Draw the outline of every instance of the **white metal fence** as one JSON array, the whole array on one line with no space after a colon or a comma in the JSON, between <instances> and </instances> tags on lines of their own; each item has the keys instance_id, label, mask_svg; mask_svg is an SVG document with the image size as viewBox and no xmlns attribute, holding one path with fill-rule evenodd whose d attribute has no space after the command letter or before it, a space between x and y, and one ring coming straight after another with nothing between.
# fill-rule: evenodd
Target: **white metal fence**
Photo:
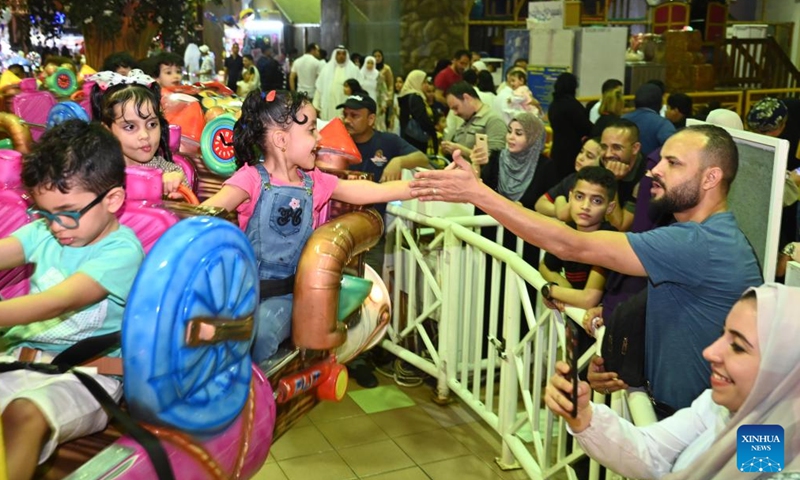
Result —
<instances>
[{"instance_id":1,"label":"white metal fence","mask_svg":"<svg viewBox=\"0 0 800 480\"><path fill-rule=\"evenodd\" d=\"M564 471L568 478L577 478L571 465L585 455L566 431L564 422L545 409L542 397L547 380L553 372L557 355L563 355L564 321L561 315L536 304L528 293L546 283L535 266L529 265L516 253L502 247L503 228L498 226L495 242L480 235L481 227L498 225L490 216L447 218L430 217L396 205L390 205L387 211L397 217L387 228L387 240L393 249L393 282L390 286L393 297L393 317L388 336L382 347L437 379L436 398L444 404L453 392L501 437L502 445L496 461L503 468L523 468L532 479L549 478ZM615 393L611 406L630 419L625 393ZM590 465L590 479L600 479L600 467L594 461ZM583 310L568 308L567 314L580 322ZM582 369L591 358L591 350L579 360ZM604 401L603 396L595 393L595 401Z\"/></svg>"}]
</instances>

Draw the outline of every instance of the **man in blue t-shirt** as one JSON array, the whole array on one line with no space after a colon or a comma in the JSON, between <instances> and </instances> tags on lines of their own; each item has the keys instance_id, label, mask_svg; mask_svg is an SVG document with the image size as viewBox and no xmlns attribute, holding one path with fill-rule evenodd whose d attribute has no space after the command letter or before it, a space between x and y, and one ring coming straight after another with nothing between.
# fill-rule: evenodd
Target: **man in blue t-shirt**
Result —
<instances>
[{"instance_id":1,"label":"man in blue t-shirt","mask_svg":"<svg viewBox=\"0 0 800 480\"><path fill-rule=\"evenodd\" d=\"M345 102L335 108L343 108L342 118L345 126L361 155L362 163L351 166L352 170L367 172L373 174L373 181L381 182L400 180L402 169L411 169L422 166L427 167L429 163L426 155L415 148L399 136L392 133L382 132L374 130L374 126L376 114L376 102L363 92L349 96ZM385 204L373 205L382 216L385 212Z\"/></svg>"},{"instance_id":2,"label":"man in blue t-shirt","mask_svg":"<svg viewBox=\"0 0 800 480\"><path fill-rule=\"evenodd\" d=\"M459 158L455 170L422 172L412 184L412 194L423 200L441 200L471 203L494 217L513 233L561 258L604 267L629 275L648 277L648 292L645 347L646 353L645 369L655 399L677 409L688 406L710 383L711 368L700 352L717 338L731 307L747 287L762 284L762 279L755 254L727 208L727 195L738 168L738 152L731 136L716 125L689 126L669 138L662 148L661 160L651 171L653 182L651 203L674 216L678 223L643 233L579 232L506 200L476 180L467 162ZM602 390L628 387L611 372L599 373L590 371L593 387Z\"/></svg>"}]
</instances>

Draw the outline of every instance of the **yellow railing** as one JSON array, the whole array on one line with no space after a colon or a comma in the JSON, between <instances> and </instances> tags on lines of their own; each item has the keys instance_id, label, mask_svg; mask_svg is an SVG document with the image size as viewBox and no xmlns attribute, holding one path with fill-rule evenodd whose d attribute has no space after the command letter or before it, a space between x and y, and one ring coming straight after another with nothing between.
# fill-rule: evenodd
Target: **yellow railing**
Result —
<instances>
[{"instance_id":1,"label":"yellow railing","mask_svg":"<svg viewBox=\"0 0 800 480\"><path fill-rule=\"evenodd\" d=\"M594 101L601 101L601 96L587 96L585 97L577 97L578 101L584 104ZM624 95L623 98L626 103L632 103L634 99L634 95Z\"/></svg>"},{"instance_id":2,"label":"yellow railing","mask_svg":"<svg viewBox=\"0 0 800 480\"><path fill-rule=\"evenodd\" d=\"M743 112L742 107L743 91L739 90L737 91L728 91L688 92L687 95L692 99L695 112L700 108L706 106L713 101L719 102L721 108L725 108L735 112L741 117Z\"/></svg>"}]
</instances>

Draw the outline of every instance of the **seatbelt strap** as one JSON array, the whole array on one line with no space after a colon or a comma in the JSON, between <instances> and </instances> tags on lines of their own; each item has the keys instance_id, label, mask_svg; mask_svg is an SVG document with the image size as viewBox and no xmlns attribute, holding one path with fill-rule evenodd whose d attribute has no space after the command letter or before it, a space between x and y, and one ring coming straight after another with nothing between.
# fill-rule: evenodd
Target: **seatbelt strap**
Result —
<instances>
[{"instance_id":1,"label":"seatbelt strap","mask_svg":"<svg viewBox=\"0 0 800 480\"><path fill-rule=\"evenodd\" d=\"M39 364L24 362L11 362L9 363L0 363L0 373L24 369L47 374L55 374L72 373L92 394L111 418L118 422L122 429L143 447L151 462L159 480L176 480L166 452L156 436L141 426L119 407L114 399L91 376L65 365L47 364Z\"/></svg>"},{"instance_id":2,"label":"seatbelt strap","mask_svg":"<svg viewBox=\"0 0 800 480\"><path fill-rule=\"evenodd\" d=\"M130 436L144 448L151 462L159 480L176 480L170 464L168 456L162 444L156 436L141 426L119 407L115 401L95 379L84 373L77 370L70 370L95 397L110 417L117 421Z\"/></svg>"},{"instance_id":3,"label":"seatbelt strap","mask_svg":"<svg viewBox=\"0 0 800 480\"><path fill-rule=\"evenodd\" d=\"M58 354L50 363L57 365L77 366L86 364L98 357L102 356L110 351L119 348L121 341L121 333L117 331L108 334L90 337L79 341Z\"/></svg>"}]
</instances>

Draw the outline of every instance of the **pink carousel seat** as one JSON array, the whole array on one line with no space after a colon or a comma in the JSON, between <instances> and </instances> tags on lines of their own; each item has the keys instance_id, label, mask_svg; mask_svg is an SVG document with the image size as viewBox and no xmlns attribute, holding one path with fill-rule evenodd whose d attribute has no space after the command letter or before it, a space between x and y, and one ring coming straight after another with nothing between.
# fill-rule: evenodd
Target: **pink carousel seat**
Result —
<instances>
[{"instance_id":1,"label":"pink carousel seat","mask_svg":"<svg viewBox=\"0 0 800 480\"><path fill-rule=\"evenodd\" d=\"M195 167L193 162L179 153L181 145L181 127L178 125L169 125L169 148L172 153L174 162L182 168L186 177L190 187L194 193L197 193L197 176Z\"/></svg>"},{"instance_id":2,"label":"pink carousel seat","mask_svg":"<svg viewBox=\"0 0 800 480\"><path fill-rule=\"evenodd\" d=\"M37 89L36 80L32 78L25 78L20 83L21 92L13 97L12 104L13 113L29 124L45 125L50 111L57 102L53 94L46 91L40 91ZM34 141L38 141L46 129L35 125L29 125L31 134Z\"/></svg>"},{"instance_id":3,"label":"pink carousel seat","mask_svg":"<svg viewBox=\"0 0 800 480\"><path fill-rule=\"evenodd\" d=\"M4 238L29 222L29 218L26 211L30 204L30 198L22 187L20 178L21 168L21 154L13 150L0 150L0 238ZM29 290L29 279L31 272L31 267L26 265L8 270L0 271L0 298L11 298L27 294Z\"/></svg>"},{"instance_id":4,"label":"pink carousel seat","mask_svg":"<svg viewBox=\"0 0 800 480\"><path fill-rule=\"evenodd\" d=\"M161 170L144 167L126 167L126 198L125 203L118 213L118 218L122 224L132 229L142 244L145 253L149 252L153 245L161 235L179 220L178 216L160 207L162 201L163 187Z\"/></svg>"}]
</instances>

